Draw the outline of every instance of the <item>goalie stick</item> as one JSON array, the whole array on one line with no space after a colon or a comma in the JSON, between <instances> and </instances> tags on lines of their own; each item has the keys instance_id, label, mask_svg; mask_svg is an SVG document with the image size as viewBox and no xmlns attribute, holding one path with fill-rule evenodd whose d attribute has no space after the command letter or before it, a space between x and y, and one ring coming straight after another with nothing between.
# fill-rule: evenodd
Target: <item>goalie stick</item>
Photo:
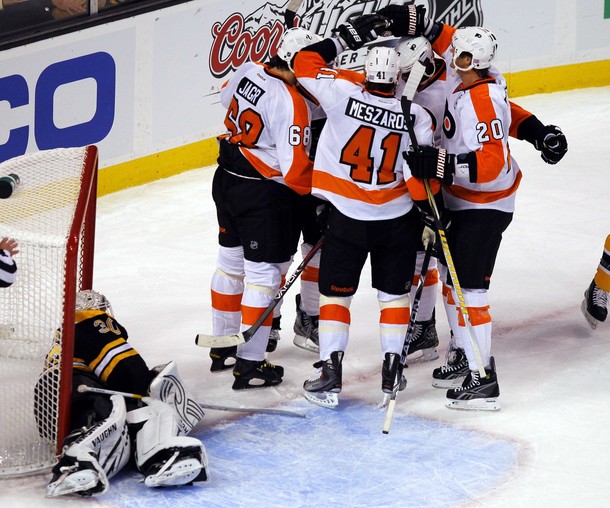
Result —
<instances>
[{"instance_id":1,"label":"goalie stick","mask_svg":"<svg viewBox=\"0 0 610 508\"><path fill-rule=\"evenodd\" d=\"M428 180L424 179L424 184L426 191L428 201L433 212L434 220L439 237L449 274L459 302L460 310L466 324L469 342L477 363L479 372L482 378L487 375L484 368L479 347L475 339L470 318L453 260L448 244L445 230ZM415 150L418 146L417 140L410 117L410 109L413 98L425 69L423 64L418 61L414 65L404 90L401 103L412 145ZM410 83L412 80L412 74L416 69L419 76L417 82Z\"/></svg>"},{"instance_id":2,"label":"goalie stick","mask_svg":"<svg viewBox=\"0 0 610 508\"><path fill-rule=\"evenodd\" d=\"M413 302L409 322L406 333L400 361L401 365L400 372L398 372L396 382L392 393L385 396L381 407L387 406L386 416L384 422L382 434L388 434L390 429L396 402L396 398L399 390L403 368L406 364L408 349L413 337L413 331L415 327L415 323L419 306L425 283L425 279L429 264L433 248L433 242L429 242L426 247L421 269L419 282Z\"/></svg>"},{"instance_id":3,"label":"goalie stick","mask_svg":"<svg viewBox=\"0 0 610 508\"><path fill-rule=\"evenodd\" d=\"M206 409L224 411L242 412L264 414L271 414L304 418L307 418L306 414L300 412L289 410L270 408L236 407L232 406L218 405L203 403L197 403L202 409ZM142 399L142 395L112 390L93 387L82 384L78 386L78 393L95 393L109 395L119 395L127 398Z\"/></svg>"},{"instance_id":4,"label":"goalie stick","mask_svg":"<svg viewBox=\"0 0 610 508\"><path fill-rule=\"evenodd\" d=\"M282 299L285 294L290 288L303 271L322 245L324 237L323 236L303 259L297 268L286 282L284 286L280 288L269 305L254 324L247 329L236 334L219 336L202 334L198 334L195 339L195 343L201 347L207 347L214 348L235 346L247 342L255 334Z\"/></svg>"}]
</instances>

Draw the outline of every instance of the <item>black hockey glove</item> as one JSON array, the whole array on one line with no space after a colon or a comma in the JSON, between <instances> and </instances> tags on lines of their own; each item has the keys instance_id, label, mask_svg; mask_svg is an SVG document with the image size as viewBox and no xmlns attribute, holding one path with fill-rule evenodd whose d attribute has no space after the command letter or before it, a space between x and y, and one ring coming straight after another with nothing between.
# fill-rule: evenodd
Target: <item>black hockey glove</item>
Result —
<instances>
[{"instance_id":1,"label":"black hockey glove","mask_svg":"<svg viewBox=\"0 0 610 508\"><path fill-rule=\"evenodd\" d=\"M541 132L534 144L535 148L541 152L541 158L547 163L553 165L560 161L568 151L568 146L566 138L559 127L552 125L547 125Z\"/></svg>"},{"instance_id":2,"label":"black hockey glove","mask_svg":"<svg viewBox=\"0 0 610 508\"><path fill-rule=\"evenodd\" d=\"M453 176L455 172L455 155L448 154L446 150L427 146L421 146L414 150L402 153L409 167L413 177L423 179L434 178L439 180L446 185L451 185L453 182Z\"/></svg>"},{"instance_id":3,"label":"black hockey glove","mask_svg":"<svg viewBox=\"0 0 610 508\"><path fill-rule=\"evenodd\" d=\"M327 225L331 210L331 204L327 202L321 204L316 207L316 220L321 230L324 231Z\"/></svg>"},{"instance_id":4,"label":"black hockey glove","mask_svg":"<svg viewBox=\"0 0 610 508\"><path fill-rule=\"evenodd\" d=\"M559 127L552 125L544 125L534 114L527 118L519 125L517 133L518 139L523 139L533 144L535 148L541 152L541 157L547 164L555 164L559 162L567 152L568 148L567 140Z\"/></svg>"},{"instance_id":5,"label":"black hockey glove","mask_svg":"<svg viewBox=\"0 0 610 508\"><path fill-rule=\"evenodd\" d=\"M339 38L344 48L348 48L354 51L360 49L366 43L375 40L379 34L384 32L386 28L390 25L390 21L385 17L375 14L367 14L354 19L350 22L341 25L332 30Z\"/></svg>"},{"instance_id":6,"label":"black hockey glove","mask_svg":"<svg viewBox=\"0 0 610 508\"><path fill-rule=\"evenodd\" d=\"M389 5L379 10L378 14L387 18L392 22L389 29L395 37L429 35L434 25L434 21L427 17L425 7L421 5L416 6L412 4L404 5L397 5Z\"/></svg>"}]
</instances>

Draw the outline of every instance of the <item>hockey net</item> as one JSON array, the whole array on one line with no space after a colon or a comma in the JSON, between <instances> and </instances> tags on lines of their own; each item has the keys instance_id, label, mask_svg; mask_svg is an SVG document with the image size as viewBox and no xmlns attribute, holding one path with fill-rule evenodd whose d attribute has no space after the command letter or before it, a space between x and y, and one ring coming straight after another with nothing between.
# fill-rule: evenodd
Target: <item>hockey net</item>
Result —
<instances>
[{"instance_id":1,"label":"hockey net","mask_svg":"<svg viewBox=\"0 0 610 508\"><path fill-rule=\"evenodd\" d=\"M0 288L0 478L25 475L48 469L56 462L63 438L68 431L72 372L75 297L78 290L91 288L92 280L97 181L97 147L90 146L77 148L62 148L24 155L0 164L0 177L12 173L19 175L20 183L9 199L0 199L0 237L13 237L19 242L19 252L15 257L17 271L15 283L7 288ZM45 368L52 368L52 375L40 377ZM55 362L51 365L47 356L53 349Z\"/></svg>"}]
</instances>

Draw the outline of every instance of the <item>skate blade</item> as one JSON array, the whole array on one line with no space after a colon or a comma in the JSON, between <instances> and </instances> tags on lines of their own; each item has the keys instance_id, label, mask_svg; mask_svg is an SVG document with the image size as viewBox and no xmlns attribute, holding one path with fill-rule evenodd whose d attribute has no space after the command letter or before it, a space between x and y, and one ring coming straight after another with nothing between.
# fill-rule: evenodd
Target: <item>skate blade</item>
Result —
<instances>
[{"instance_id":1,"label":"skate blade","mask_svg":"<svg viewBox=\"0 0 610 508\"><path fill-rule=\"evenodd\" d=\"M435 349L424 349L426 350L421 350L421 354L414 353L414 354L407 357L407 365L413 365L421 363L425 363L439 359L439 352Z\"/></svg>"},{"instance_id":2,"label":"skate blade","mask_svg":"<svg viewBox=\"0 0 610 508\"><path fill-rule=\"evenodd\" d=\"M486 398L484 399L458 400L450 399L446 404L446 408L453 409L471 411L497 411L501 409L501 405L497 398Z\"/></svg>"},{"instance_id":3,"label":"skate blade","mask_svg":"<svg viewBox=\"0 0 610 508\"><path fill-rule=\"evenodd\" d=\"M300 348L313 353L319 354L319 347L311 340L301 336L295 335L293 342L294 345Z\"/></svg>"},{"instance_id":4,"label":"skate blade","mask_svg":"<svg viewBox=\"0 0 610 508\"><path fill-rule=\"evenodd\" d=\"M581 310L591 329L595 330L597 327L598 321L589 314L586 307L586 302L584 299L581 305Z\"/></svg>"},{"instance_id":5,"label":"skate blade","mask_svg":"<svg viewBox=\"0 0 610 508\"><path fill-rule=\"evenodd\" d=\"M454 388L461 387L463 382L466 375L452 379L445 380L441 380L433 378L432 382L432 386L436 388L445 389L449 389Z\"/></svg>"},{"instance_id":6,"label":"skate blade","mask_svg":"<svg viewBox=\"0 0 610 508\"><path fill-rule=\"evenodd\" d=\"M314 404L323 407L333 409L338 406L338 394L331 392L309 392L305 391L304 394L305 399Z\"/></svg>"}]
</instances>

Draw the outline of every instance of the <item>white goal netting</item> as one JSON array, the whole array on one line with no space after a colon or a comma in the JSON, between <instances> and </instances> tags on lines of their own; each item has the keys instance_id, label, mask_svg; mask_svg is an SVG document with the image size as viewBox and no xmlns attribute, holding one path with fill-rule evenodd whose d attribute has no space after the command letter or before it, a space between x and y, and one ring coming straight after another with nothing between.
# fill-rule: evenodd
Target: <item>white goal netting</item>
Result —
<instances>
[{"instance_id":1,"label":"white goal netting","mask_svg":"<svg viewBox=\"0 0 610 508\"><path fill-rule=\"evenodd\" d=\"M67 357L71 365L74 318L74 297L77 290L91 283L92 248L94 225L97 152L94 146L51 150L25 155L0 164L0 177L13 173L19 176L20 184L9 198L0 200L0 237L13 237L19 242L19 252L15 257L17 268L15 283L8 288L0 288L0 477L28 474L51 467L56 460L58 443L62 436L62 415L68 414L69 402L63 401L62 385L70 387L58 372L38 386L36 405L34 392L51 348L56 344L57 361Z\"/></svg>"}]
</instances>

